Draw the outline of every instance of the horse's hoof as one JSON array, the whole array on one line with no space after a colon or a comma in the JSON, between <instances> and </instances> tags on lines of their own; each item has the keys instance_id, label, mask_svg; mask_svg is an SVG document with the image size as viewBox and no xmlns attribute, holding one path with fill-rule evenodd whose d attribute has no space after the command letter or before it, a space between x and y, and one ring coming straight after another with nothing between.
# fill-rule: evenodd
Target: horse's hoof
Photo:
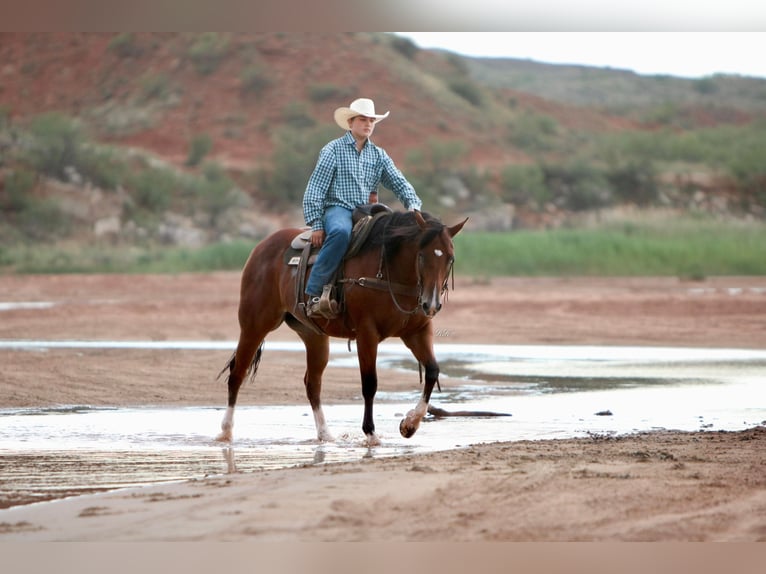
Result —
<instances>
[{"instance_id":1,"label":"horse's hoof","mask_svg":"<svg viewBox=\"0 0 766 574\"><path fill-rule=\"evenodd\" d=\"M418 426L409 425L406 418L400 422L399 429L401 436L405 438L410 438L414 435L417 430Z\"/></svg>"},{"instance_id":2,"label":"horse's hoof","mask_svg":"<svg viewBox=\"0 0 766 574\"><path fill-rule=\"evenodd\" d=\"M218 435L216 436L215 440L218 442L231 442L233 437L232 438L232 433L229 429L229 431L223 431Z\"/></svg>"},{"instance_id":3,"label":"horse's hoof","mask_svg":"<svg viewBox=\"0 0 766 574\"><path fill-rule=\"evenodd\" d=\"M366 435L366 445L369 447L376 447L381 445L382 443L378 436L377 435L373 433L373 434Z\"/></svg>"},{"instance_id":4,"label":"horse's hoof","mask_svg":"<svg viewBox=\"0 0 766 574\"><path fill-rule=\"evenodd\" d=\"M335 442L334 436L328 432L324 432L322 433L318 433L317 440L322 443Z\"/></svg>"}]
</instances>

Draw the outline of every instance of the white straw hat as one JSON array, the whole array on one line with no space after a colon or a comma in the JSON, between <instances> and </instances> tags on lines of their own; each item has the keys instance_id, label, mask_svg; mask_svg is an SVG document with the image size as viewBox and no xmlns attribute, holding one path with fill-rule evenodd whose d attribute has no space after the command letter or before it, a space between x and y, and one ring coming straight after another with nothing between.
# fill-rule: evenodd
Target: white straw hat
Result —
<instances>
[{"instance_id":1,"label":"white straw hat","mask_svg":"<svg viewBox=\"0 0 766 574\"><path fill-rule=\"evenodd\" d=\"M370 99L364 98L360 98L353 101L349 107L341 107L335 110L334 114L334 118L336 122L343 130L349 130L348 120L356 116L362 116L375 118L375 124L386 118L390 112L381 115L375 113L374 102Z\"/></svg>"}]
</instances>

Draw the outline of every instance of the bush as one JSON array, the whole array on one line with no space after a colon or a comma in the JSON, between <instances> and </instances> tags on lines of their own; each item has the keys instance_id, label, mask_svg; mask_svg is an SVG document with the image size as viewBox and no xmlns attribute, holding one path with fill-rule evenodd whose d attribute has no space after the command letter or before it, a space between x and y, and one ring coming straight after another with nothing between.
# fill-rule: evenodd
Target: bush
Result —
<instances>
[{"instance_id":1,"label":"bush","mask_svg":"<svg viewBox=\"0 0 766 574\"><path fill-rule=\"evenodd\" d=\"M286 123L293 128L310 128L316 126L316 121L311 115L307 105L303 102L293 101L286 105L282 111L282 115Z\"/></svg>"},{"instance_id":2,"label":"bush","mask_svg":"<svg viewBox=\"0 0 766 574\"><path fill-rule=\"evenodd\" d=\"M29 162L39 171L54 178L66 180L66 167L78 165L81 149L84 139L83 134L78 124L70 119L58 113L47 113L33 119L30 128L32 139L29 155Z\"/></svg>"},{"instance_id":3,"label":"bush","mask_svg":"<svg viewBox=\"0 0 766 574\"><path fill-rule=\"evenodd\" d=\"M240 75L241 87L241 91L243 95L259 95L265 91L272 84L272 80L265 68L260 65L251 65L244 69Z\"/></svg>"},{"instance_id":4,"label":"bush","mask_svg":"<svg viewBox=\"0 0 766 574\"><path fill-rule=\"evenodd\" d=\"M319 83L317 84L312 84L308 86L308 95L311 100L315 102L321 102L329 100L338 100L348 95L348 90L334 84L328 83Z\"/></svg>"},{"instance_id":5,"label":"bush","mask_svg":"<svg viewBox=\"0 0 766 574\"><path fill-rule=\"evenodd\" d=\"M658 197L658 185L654 165L647 161L631 161L622 165L613 167L607 171L606 177L616 197L622 200L631 202L641 206L648 206L654 203Z\"/></svg>"},{"instance_id":6,"label":"bush","mask_svg":"<svg viewBox=\"0 0 766 574\"><path fill-rule=\"evenodd\" d=\"M136 206L149 212L162 212L170 205L173 194L179 184L177 176L169 170L154 168L148 168L135 173L129 178L128 183L132 197L135 202Z\"/></svg>"},{"instance_id":7,"label":"bush","mask_svg":"<svg viewBox=\"0 0 766 574\"><path fill-rule=\"evenodd\" d=\"M170 92L170 82L168 78L165 74L149 74L142 77L140 81L141 85L141 95L143 100L146 101L154 99L158 99L162 100L168 96Z\"/></svg>"},{"instance_id":8,"label":"bush","mask_svg":"<svg viewBox=\"0 0 766 574\"><path fill-rule=\"evenodd\" d=\"M480 88L475 83L468 79L464 78L455 78L448 81L448 86L452 91L475 107L479 107L483 101L483 96Z\"/></svg>"},{"instance_id":9,"label":"bush","mask_svg":"<svg viewBox=\"0 0 766 574\"><path fill-rule=\"evenodd\" d=\"M546 186L550 191L555 201L574 211L581 211L599 208L610 204L612 199L608 184L603 173L595 167L584 161L575 161L568 164L546 165L543 169L545 177Z\"/></svg>"},{"instance_id":10,"label":"bush","mask_svg":"<svg viewBox=\"0 0 766 574\"><path fill-rule=\"evenodd\" d=\"M309 178L317 161L318 155L322 147L337 136L337 129L332 126L321 126L304 131L297 131L293 129L281 129L276 132L272 168L254 174L261 194L274 205L299 207Z\"/></svg>"},{"instance_id":11,"label":"bush","mask_svg":"<svg viewBox=\"0 0 766 574\"><path fill-rule=\"evenodd\" d=\"M106 190L116 190L124 181L126 176L127 168L126 164L121 160L112 152L107 150L94 148L83 148L78 156L76 168L78 173L96 187Z\"/></svg>"},{"instance_id":12,"label":"bush","mask_svg":"<svg viewBox=\"0 0 766 574\"><path fill-rule=\"evenodd\" d=\"M213 145L212 138L207 134L199 134L194 136L191 140L186 162L186 166L196 166L200 164L202 160L211 150Z\"/></svg>"},{"instance_id":13,"label":"bush","mask_svg":"<svg viewBox=\"0 0 766 574\"><path fill-rule=\"evenodd\" d=\"M237 197L235 184L229 179L224 170L218 163L208 162L203 167L202 177L195 179L192 187L199 208L208 215L210 225L216 227L220 216L229 209L237 205Z\"/></svg>"},{"instance_id":14,"label":"bush","mask_svg":"<svg viewBox=\"0 0 766 574\"><path fill-rule=\"evenodd\" d=\"M216 70L227 53L229 44L228 39L214 32L209 32L200 35L192 44L188 50L187 55L198 73L202 75L208 75L212 73Z\"/></svg>"},{"instance_id":15,"label":"bush","mask_svg":"<svg viewBox=\"0 0 766 574\"><path fill-rule=\"evenodd\" d=\"M413 60L419 51L419 49L415 43L408 38L397 36L393 36L391 39L391 47L409 60Z\"/></svg>"},{"instance_id":16,"label":"bush","mask_svg":"<svg viewBox=\"0 0 766 574\"><path fill-rule=\"evenodd\" d=\"M23 169L10 172L0 188L0 215L11 224L0 236L5 238L5 233L13 229L22 234L25 239L44 240L52 239L67 232L69 228L69 221L54 200L37 198L31 193L35 183L35 174Z\"/></svg>"},{"instance_id":17,"label":"bush","mask_svg":"<svg viewBox=\"0 0 766 574\"><path fill-rule=\"evenodd\" d=\"M539 206L550 200L550 194L545 183L545 176L541 167L536 164L531 165L511 165L504 168L501 174L501 182L503 189L503 199L518 205L524 205L533 201Z\"/></svg>"},{"instance_id":18,"label":"bush","mask_svg":"<svg viewBox=\"0 0 766 574\"><path fill-rule=\"evenodd\" d=\"M139 57L143 52L142 48L137 43L134 34L126 32L118 34L111 39L108 45L108 50L113 52L118 56L122 58Z\"/></svg>"},{"instance_id":19,"label":"bush","mask_svg":"<svg viewBox=\"0 0 766 574\"><path fill-rule=\"evenodd\" d=\"M0 189L0 206L0 210L13 212L23 210L30 201L30 194L35 182L35 174L23 169L19 169L10 172L6 177Z\"/></svg>"},{"instance_id":20,"label":"bush","mask_svg":"<svg viewBox=\"0 0 766 574\"><path fill-rule=\"evenodd\" d=\"M548 151L555 148L557 142L558 126L555 120L548 116L532 113L524 113L514 120L509 127L509 140L515 145L522 149L530 151Z\"/></svg>"}]
</instances>

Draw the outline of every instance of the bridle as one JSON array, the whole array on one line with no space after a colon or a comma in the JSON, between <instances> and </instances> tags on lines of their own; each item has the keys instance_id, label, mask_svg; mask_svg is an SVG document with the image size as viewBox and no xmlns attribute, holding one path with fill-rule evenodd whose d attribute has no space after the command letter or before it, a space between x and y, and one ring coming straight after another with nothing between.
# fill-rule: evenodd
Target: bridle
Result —
<instances>
[{"instance_id":1,"label":"bridle","mask_svg":"<svg viewBox=\"0 0 766 574\"><path fill-rule=\"evenodd\" d=\"M383 280L383 268L385 267L386 275L390 277L388 262L386 255L384 242L381 247L381 253L378 271L376 275L376 279L387 284L389 293L394 304L398 311L406 315L410 315L415 314L419 309L425 313L423 305L424 303L422 273L424 257L421 248L417 253L417 283L415 289L417 296L417 303L412 309L408 310L404 309L400 304L392 285L398 285L391 282ZM450 276L452 279L452 287L454 291L454 257L450 257L446 274L440 290L440 295L444 295L449 289Z\"/></svg>"},{"instance_id":2,"label":"bridle","mask_svg":"<svg viewBox=\"0 0 766 574\"><path fill-rule=\"evenodd\" d=\"M424 300L422 274L424 257L421 248L417 253L417 284L413 286L394 282L384 279L384 275L390 277L389 265L384 241L381 248L378 270L375 277L345 278L341 279L338 283L351 284L388 292L397 310L404 315L413 315L420 310L425 314L423 306ZM440 296L449 291L449 283L451 278L453 291L454 289L454 257L450 257L446 274L440 290ZM405 309L398 300L397 296L417 297L417 304L411 309Z\"/></svg>"}]
</instances>

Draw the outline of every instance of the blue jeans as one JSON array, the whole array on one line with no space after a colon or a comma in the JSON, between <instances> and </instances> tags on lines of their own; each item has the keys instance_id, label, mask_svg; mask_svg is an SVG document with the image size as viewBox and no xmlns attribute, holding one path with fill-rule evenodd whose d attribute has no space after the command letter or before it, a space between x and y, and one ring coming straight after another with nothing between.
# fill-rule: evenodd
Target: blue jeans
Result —
<instances>
[{"instance_id":1,"label":"blue jeans","mask_svg":"<svg viewBox=\"0 0 766 574\"><path fill-rule=\"evenodd\" d=\"M349 246L352 228L352 211L339 206L330 206L325 211L324 220L325 238L316 260L311 270L305 291L310 296L320 296L324 286L329 283L340 264Z\"/></svg>"}]
</instances>

